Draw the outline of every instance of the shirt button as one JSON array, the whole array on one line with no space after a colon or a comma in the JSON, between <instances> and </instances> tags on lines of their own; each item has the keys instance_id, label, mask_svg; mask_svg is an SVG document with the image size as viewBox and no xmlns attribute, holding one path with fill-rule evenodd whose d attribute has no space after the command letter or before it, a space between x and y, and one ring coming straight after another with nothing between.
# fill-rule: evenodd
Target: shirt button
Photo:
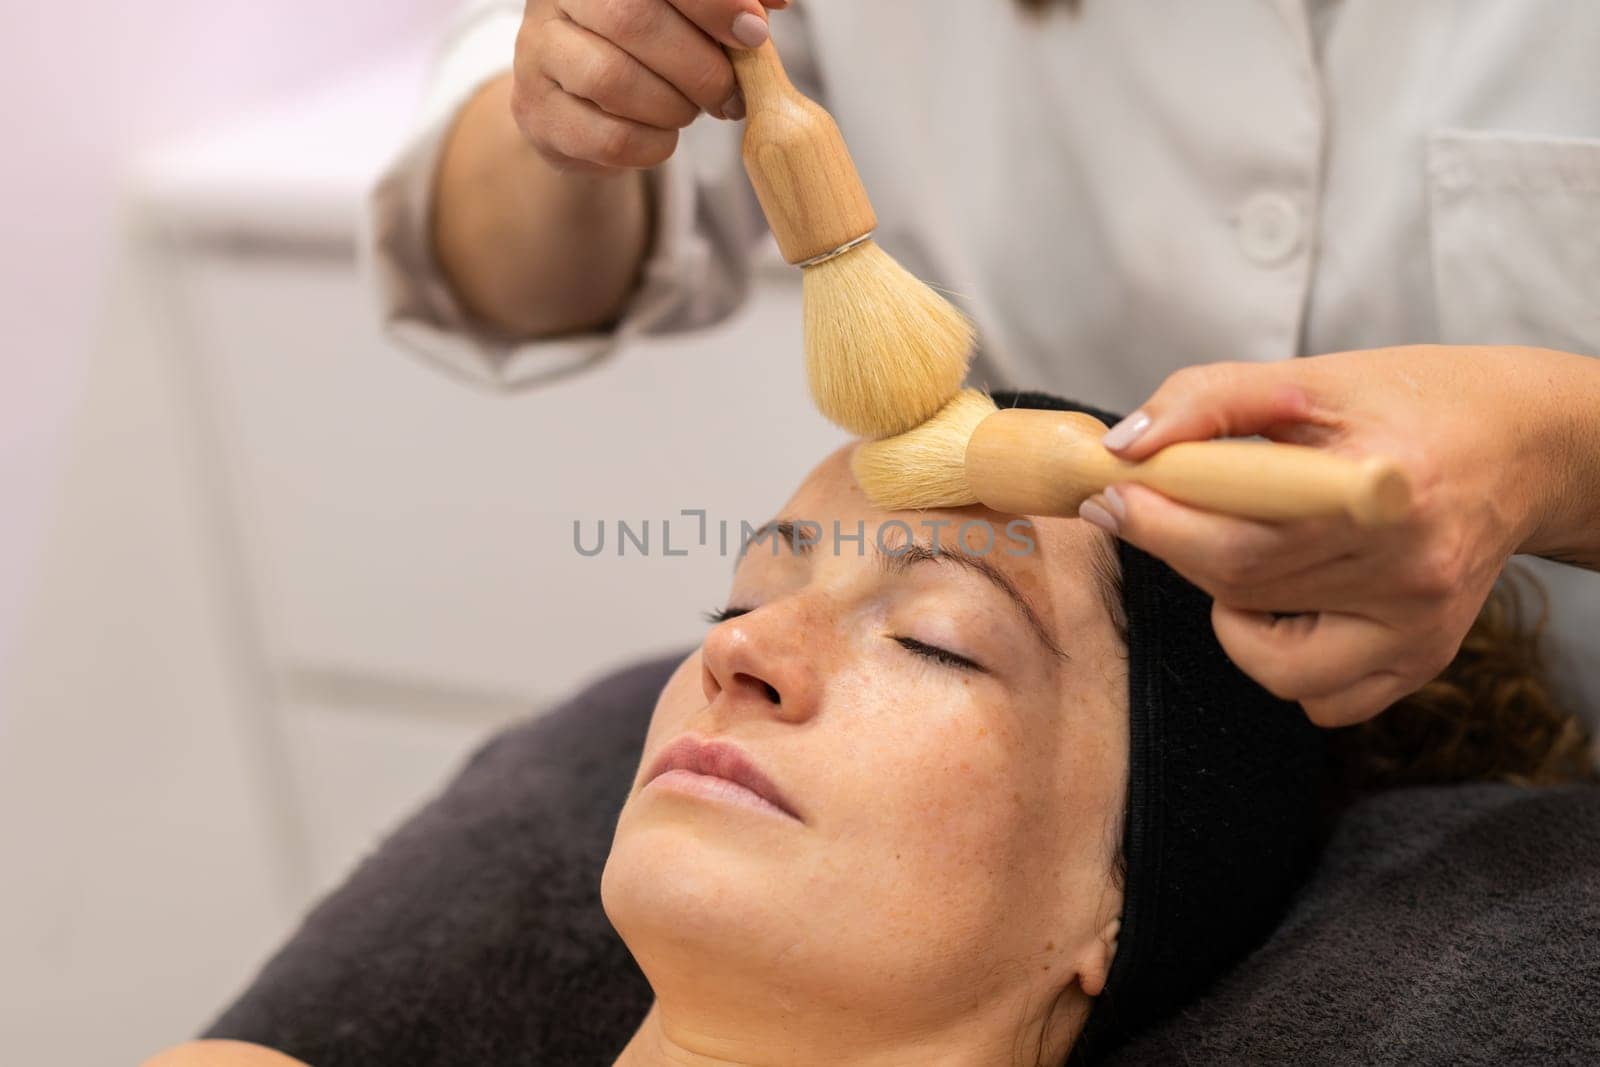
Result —
<instances>
[{"instance_id":1,"label":"shirt button","mask_svg":"<svg viewBox=\"0 0 1600 1067\"><path fill-rule=\"evenodd\" d=\"M1300 249L1304 230L1301 214L1295 204L1285 196L1274 193L1263 193L1251 198L1243 207L1236 220L1241 250L1250 261L1262 267L1274 267L1282 264Z\"/></svg>"}]
</instances>

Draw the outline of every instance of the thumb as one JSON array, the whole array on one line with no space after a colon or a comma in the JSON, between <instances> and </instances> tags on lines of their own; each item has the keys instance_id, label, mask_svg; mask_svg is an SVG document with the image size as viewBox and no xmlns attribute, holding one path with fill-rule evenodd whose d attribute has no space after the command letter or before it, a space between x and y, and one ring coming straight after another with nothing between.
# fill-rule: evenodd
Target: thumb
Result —
<instances>
[{"instance_id":1,"label":"thumb","mask_svg":"<svg viewBox=\"0 0 1600 1067\"><path fill-rule=\"evenodd\" d=\"M1102 439L1105 447L1125 459L1138 462L1172 443L1259 434L1274 426L1311 419L1313 408L1311 396L1297 380L1295 360L1282 363L1214 363L1183 368L1169 376L1144 405L1117 424Z\"/></svg>"}]
</instances>

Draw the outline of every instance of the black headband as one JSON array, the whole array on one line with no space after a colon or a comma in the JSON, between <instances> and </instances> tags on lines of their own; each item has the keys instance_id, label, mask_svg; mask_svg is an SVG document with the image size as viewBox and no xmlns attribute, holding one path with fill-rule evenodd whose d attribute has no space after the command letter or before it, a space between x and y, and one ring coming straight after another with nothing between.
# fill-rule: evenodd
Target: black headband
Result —
<instances>
[{"instance_id":1,"label":"black headband","mask_svg":"<svg viewBox=\"0 0 1600 1067\"><path fill-rule=\"evenodd\" d=\"M1119 940L1106 988L1097 999L1077 1051L1086 1060L1104 1054L1126 1037L1176 1009L1265 939L1309 870L1320 840L1323 788L1327 765L1323 735L1295 704L1277 699L1242 673L1225 655L1211 627L1211 599L1159 560L1119 540L1123 603L1127 618L1130 749L1123 845L1127 876ZM994 393L998 406L1083 411L1112 426L1117 416L1042 393Z\"/></svg>"}]
</instances>

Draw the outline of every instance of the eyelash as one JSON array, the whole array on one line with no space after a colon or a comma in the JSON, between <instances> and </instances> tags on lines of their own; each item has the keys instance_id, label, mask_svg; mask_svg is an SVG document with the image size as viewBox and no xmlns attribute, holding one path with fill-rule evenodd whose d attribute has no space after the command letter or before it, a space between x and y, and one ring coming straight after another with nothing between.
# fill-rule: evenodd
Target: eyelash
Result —
<instances>
[{"instance_id":1,"label":"eyelash","mask_svg":"<svg viewBox=\"0 0 1600 1067\"><path fill-rule=\"evenodd\" d=\"M715 608L702 613L704 618L710 625L716 625L750 613L752 609L742 608L724 607L726 608Z\"/></svg>"},{"instance_id":2,"label":"eyelash","mask_svg":"<svg viewBox=\"0 0 1600 1067\"><path fill-rule=\"evenodd\" d=\"M895 637L896 642L913 654L956 669L987 673L986 669L976 662L939 647L907 637Z\"/></svg>"},{"instance_id":3,"label":"eyelash","mask_svg":"<svg viewBox=\"0 0 1600 1067\"><path fill-rule=\"evenodd\" d=\"M942 648L908 637L892 638L907 651L917 656L951 668L987 674L987 669L976 662ZM749 614L752 609L726 607L710 609L702 614L709 625L716 625Z\"/></svg>"}]
</instances>

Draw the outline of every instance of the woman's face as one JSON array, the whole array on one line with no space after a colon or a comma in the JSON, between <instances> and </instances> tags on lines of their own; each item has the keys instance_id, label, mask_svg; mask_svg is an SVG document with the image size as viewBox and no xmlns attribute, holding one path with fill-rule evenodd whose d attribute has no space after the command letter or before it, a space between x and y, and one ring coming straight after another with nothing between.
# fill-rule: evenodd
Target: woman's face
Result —
<instances>
[{"instance_id":1,"label":"woman's face","mask_svg":"<svg viewBox=\"0 0 1600 1067\"><path fill-rule=\"evenodd\" d=\"M1113 876L1127 768L1126 667L1095 564L1111 558L1104 535L1076 519L1019 520L978 508L929 512L879 512L855 483L842 450L813 472L777 519L820 524L819 543L798 553L777 534L750 544L736 570L726 614L675 672L655 708L638 775L619 821L602 885L605 908L657 993L659 1012L695 1013L697 1028L748 1027L753 1013L778 1034L817 1025L907 1039L980 1024L1013 1033L1046 1016L1058 992L1097 994L1110 960L1122 898ZM752 792L716 776L737 774L718 745L734 746L771 783ZM680 769L653 777L663 759Z\"/></svg>"}]
</instances>

